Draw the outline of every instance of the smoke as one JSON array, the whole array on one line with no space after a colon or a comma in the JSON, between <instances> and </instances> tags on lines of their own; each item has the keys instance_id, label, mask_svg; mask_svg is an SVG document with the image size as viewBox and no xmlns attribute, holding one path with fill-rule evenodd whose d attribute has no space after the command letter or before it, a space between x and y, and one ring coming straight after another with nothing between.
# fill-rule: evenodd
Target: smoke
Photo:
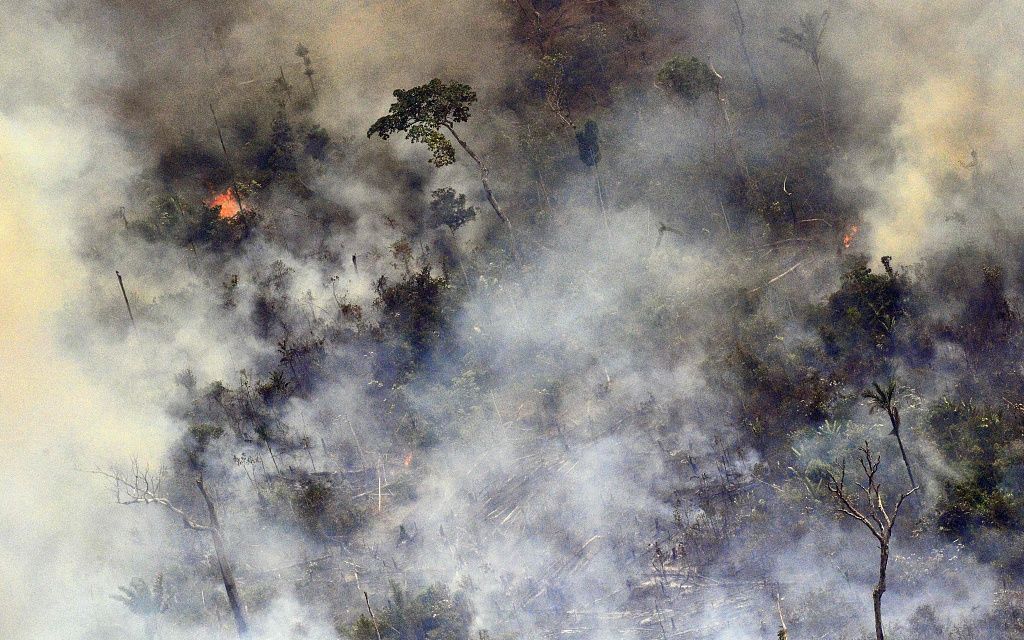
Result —
<instances>
[{"instance_id":1,"label":"smoke","mask_svg":"<svg viewBox=\"0 0 1024 640\"><path fill-rule=\"evenodd\" d=\"M0 281L4 302L0 325L4 339L0 391L0 443L4 449L2 531L5 543L0 562L7 578L0 594L5 612L0 618L0 634L8 638L66 638L88 616L117 612L106 594L120 579L118 553L108 545L110 534L125 530L124 521L113 513L106 490L98 490L80 469L130 455L159 455L164 446L159 407L128 396L128 384L112 384L120 377L110 372L128 363L121 357L98 366L73 358L61 339L65 317L74 317L74 300L97 293L97 283L89 282L76 256L74 235L79 217L96 215L88 200L116 198L117 189L109 186L121 157L110 131L102 126L102 117L81 108L76 98L82 82L107 63L72 26L53 31L53 16L44 6L7 7L10 18L3 28L3 55L9 62L1 73L6 88L0 123L0 159L3 203L0 218L0 253L4 266ZM102 171L93 153L104 157Z\"/></svg>"},{"instance_id":2,"label":"smoke","mask_svg":"<svg viewBox=\"0 0 1024 640\"><path fill-rule=\"evenodd\" d=\"M913 3L887 8L870 3L850 3L835 13L830 41L840 59L857 60L844 69L865 95L864 116L884 121L883 137L855 147L848 160L835 168L849 188L869 194L873 203L863 214L871 226L871 247L877 255L897 255L909 262L959 243L973 242L989 247L1002 232L1019 233L1019 206L1007 186L1015 181L1019 164L1018 84L1020 40L1016 12L1006 3L975 4L945 1L939 5ZM863 48L864 39L870 32L872 47Z\"/></svg>"},{"instance_id":3,"label":"smoke","mask_svg":"<svg viewBox=\"0 0 1024 640\"><path fill-rule=\"evenodd\" d=\"M626 35L566 9L562 28L584 48L620 38L625 53L576 61L567 75L632 73L605 96L592 91L563 106L573 117L599 113L604 159L590 175L575 162L572 137L534 87L546 46L521 35L549 25L519 16L513 4L446 1L315 3L239 2L54 3L15 8L4 30L0 134L4 212L0 222L1 333L12 339L0 364L1 444L10 452L3 509L4 638L132 637L140 623L110 596L135 576L160 577L191 617L163 625L161 637L218 634L229 628L206 538L150 505L114 505L105 482L86 473L135 459L166 475L168 490L191 513L202 514L184 451L199 439L185 430L208 422L229 427L203 454L258 636L331 638L363 611L363 591L379 611L392 581L412 590L435 580L465 590L475 610L475 626L529 636L549 634L570 618L584 637L648 637L656 626L721 638L757 637L774 619L774 590L804 613L826 592L848 603L835 628L868 627L871 542L822 515L803 517L807 503L756 482L773 463L752 447L734 400L714 384L737 374L717 372L709 356L747 304L769 343L795 345L813 339L793 308L824 299L837 285L834 245L818 252L801 243L838 244L848 222L863 221L869 229L854 245L908 264L969 242L997 248L1000 231L1017 231L1020 85L1017 18L1008 3L917 3L893 8L858 2L831 5L820 87L808 60L777 42L778 29L818 6L739 7L744 31L732 11L685 3L625 3ZM156 206L181 207L253 176L278 109L271 85L284 77L296 137L315 121L328 130L327 161L302 156L296 181L274 178L245 196L262 217L251 237L218 249L149 238L141 230ZM471 164L431 170L421 149L401 141L365 140L365 129L388 107L390 92L437 76L469 83L481 96L465 135L490 163L497 193L516 204L517 237L509 238L487 208ZM894 578L893 618L905 622L923 603L944 610L947 623L988 609L995 581L986 567L927 536L907 545L899 564L937 569ZM438 275L447 252L440 306L450 313L411 378L378 363L393 344L375 339L391 319L378 302L383 285L411 281L425 263ZM712 105L680 106L652 83L661 60L677 53L711 59L740 128L734 133ZM293 523L298 508L283 497L330 470L332 486L348 492L354 533L326 536ZM735 134L768 192L781 212L787 195L813 230L780 240L742 198L730 137ZM478 218L456 234L423 229L431 190L448 185L468 195ZM276 371L305 386L268 410L263 432L233 420L230 390L252 403ZM849 445L805 429L789 446L822 460L850 455ZM931 492L954 474L927 442L911 444ZM834 128L837 148L803 155L800 141L818 135L822 110ZM683 559L707 551L706 574L685 574ZM528 258L511 269L504 249L514 241ZM130 323L114 271L122 273L135 321ZM294 51L300 42L310 50L313 75ZM756 79L771 106L761 106L748 85ZM895 462L886 480L903 481Z\"/></svg>"}]
</instances>

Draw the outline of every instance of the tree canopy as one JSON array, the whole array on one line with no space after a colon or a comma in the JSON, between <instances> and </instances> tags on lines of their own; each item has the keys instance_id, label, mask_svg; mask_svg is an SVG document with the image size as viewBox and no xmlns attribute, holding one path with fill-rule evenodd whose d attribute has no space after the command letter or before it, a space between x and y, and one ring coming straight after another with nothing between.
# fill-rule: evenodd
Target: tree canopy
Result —
<instances>
[{"instance_id":1,"label":"tree canopy","mask_svg":"<svg viewBox=\"0 0 1024 640\"><path fill-rule=\"evenodd\" d=\"M451 143L440 130L444 128L451 131L456 123L465 122L470 118L470 105L477 101L477 95L468 85L456 82L446 83L436 78L428 83L408 90L396 89L393 94L396 100L390 107L388 114L378 119L368 130L367 137L377 135L386 140L395 133L404 132L411 143L423 142L432 153L431 162L439 168L455 162L455 150Z\"/></svg>"}]
</instances>

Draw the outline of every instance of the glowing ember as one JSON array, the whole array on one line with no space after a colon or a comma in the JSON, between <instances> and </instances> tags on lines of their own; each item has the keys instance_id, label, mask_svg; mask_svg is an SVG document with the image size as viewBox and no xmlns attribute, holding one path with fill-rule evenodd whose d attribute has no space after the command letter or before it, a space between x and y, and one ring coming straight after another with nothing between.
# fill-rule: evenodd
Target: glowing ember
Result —
<instances>
[{"instance_id":1,"label":"glowing ember","mask_svg":"<svg viewBox=\"0 0 1024 640\"><path fill-rule=\"evenodd\" d=\"M842 243L844 248L848 248L851 246L853 239L859 231L858 227L855 225L851 225L846 232L843 237Z\"/></svg>"},{"instance_id":2,"label":"glowing ember","mask_svg":"<svg viewBox=\"0 0 1024 640\"><path fill-rule=\"evenodd\" d=\"M206 204L212 209L220 206L219 216L222 218L231 218L237 215L240 211L238 200L235 196L234 189L230 187L227 190L209 200Z\"/></svg>"},{"instance_id":3,"label":"glowing ember","mask_svg":"<svg viewBox=\"0 0 1024 640\"><path fill-rule=\"evenodd\" d=\"M413 458L413 454L411 453L407 453L404 457L403 461L403 465L407 467L411 465Z\"/></svg>"}]
</instances>

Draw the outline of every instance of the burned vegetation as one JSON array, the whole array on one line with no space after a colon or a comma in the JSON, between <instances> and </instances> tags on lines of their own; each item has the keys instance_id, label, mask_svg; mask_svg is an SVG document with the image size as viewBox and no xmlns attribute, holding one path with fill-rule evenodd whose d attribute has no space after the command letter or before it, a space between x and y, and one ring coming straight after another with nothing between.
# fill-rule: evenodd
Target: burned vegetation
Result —
<instances>
[{"instance_id":1,"label":"burned vegetation","mask_svg":"<svg viewBox=\"0 0 1024 640\"><path fill-rule=\"evenodd\" d=\"M170 97L127 73L116 99L146 91L158 133L137 114L119 122L147 156L105 218L81 228L81 248L97 293L82 309L83 321L101 329L80 340L83 352L129 346L146 361L166 418L175 426L168 449L152 463L99 468L132 519L155 510L160 533L132 543L136 556L121 567L124 636L432 640L559 638L1022 638L1024 406L1020 255L976 235L903 255L879 247L878 197L850 187L851 157L886 142L894 113L864 114L866 89L830 31L856 14L644 1L518 0L485 4L497 61L406 59L400 73L361 59L342 64L321 35L272 45L255 57L245 44L210 52L195 81L230 78L190 109L152 107ZM943 184L947 197L984 199L983 179L951 173ZM270 28L248 2L235 16L217 14L243 33ZM123 277L123 300L106 286L115 269ZM125 59L147 54L128 44ZM125 24L144 19L126 9Z\"/></svg>"}]
</instances>

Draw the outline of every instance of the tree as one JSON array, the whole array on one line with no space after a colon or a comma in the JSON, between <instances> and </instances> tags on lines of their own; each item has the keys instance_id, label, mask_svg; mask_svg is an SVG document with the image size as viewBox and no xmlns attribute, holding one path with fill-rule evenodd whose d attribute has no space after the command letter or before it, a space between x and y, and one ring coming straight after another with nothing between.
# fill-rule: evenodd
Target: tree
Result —
<instances>
[{"instance_id":1,"label":"tree","mask_svg":"<svg viewBox=\"0 0 1024 640\"><path fill-rule=\"evenodd\" d=\"M828 124L824 82L821 70L821 45L830 14L826 9L822 14L808 13L802 16L799 21L796 29L787 26L780 29L780 41L804 53L812 63L816 72L820 96L820 105L823 134L827 143L832 145L830 130Z\"/></svg>"},{"instance_id":2,"label":"tree","mask_svg":"<svg viewBox=\"0 0 1024 640\"><path fill-rule=\"evenodd\" d=\"M880 466L880 456L873 456L869 445L866 441L860 449L861 455L860 463L866 483L855 483L863 495L858 499L857 494L848 492L845 476L846 468L844 459L838 479L831 471L827 475L827 488L836 503L835 509L837 514L848 517L859 522L870 531L877 541L879 548L879 567L878 580L872 592L876 640L884 640L881 603L882 597L886 589L886 574L890 551L891 537L901 508L906 498L917 490L916 486L900 494L891 512L886 507L881 484L876 477Z\"/></svg>"},{"instance_id":3,"label":"tree","mask_svg":"<svg viewBox=\"0 0 1024 640\"><path fill-rule=\"evenodd\" d=\"M476 207L466 207L466 196L449 187L435 190L431 193L432 199L430 203L430 222L433 227L447 226L453 234L460 227L476 218Z\"/></svg>"},{"instance_id":4,"label":"tree","mask_svg":"<svg viewBox=\"0 0 1024 640\"><path fill-rule=\"evenodd\" d=\"M156 617L167 610L168 600L162 575L158 575L151 586L145 579L139 577L133 578L128 585L119 587L119 593L111 596L116 600L124 604L130 611L143 619L145 637L150 640L156 637Z\"/></svg>"},{"instance_id":5,"label":"tree","mask_svg":"<svg viewBox=\"0 0 1024 640\"><path fill-rule=\"evenodd\" d=\"M707 64L695 57L687 59L681 56L675 56L667 61L657 73L657 84L665 89L689 102L694 102L707 93L713 93L719 90L720 78Z\"/></svg>"},{"instance_id":6,"label":"tree","mask_svg":"<svg viewBox=\"0 0 1024 640\"><path fill-rule=\"evenodd\" d=\"M756 93L758 106L763 107L766 102L761 82L748 49L746 42L746 23L738 0L732 0L736 11L734 19L738 32L738 39L743 57L748 66Z\"/></svg>"},{"instance_id":7,"label":"tree","mask_svg":"<svg viewBox=\"0 0 1024 640\"><path fill-rule=\"evenodd\" d=\"M871 413L883 409L888 416L892 427L890 434L896 437L907 472L911 487L917 487L900 433L901 419L899 411L900 396L903 389L899 384L896 378L891 378L884 388L876 382L861 396L869 400Z\"/></svg>"},{"instance_id":8,"label":"tree","mask_svg":"<svg viewBox=\"0 0 1024 640\"><path fill-rule=\"evenodd\" d=\"M578 131L575 135L578 147L579 157L584 164L589 167L594 167L599 163L601 156L599 141L599 131L597 123L592 120L587 120L582 131Z\"/></svg>"},{"instance_id":9,"label":"tree","mask_svg":"<svg viewBox=\"0 0 1024 640\"><path fill-rule=\"evenodd\" d=\"M693 57L687 59L680 56L675 56L666 62L657 74L657 84L673 94L692 104L705 94L714 93L737 166L741 171L749 200L755 203L757 196L756 185L750 172L736 134L725 93L722 88L722 78L711 65Z\"/></svg>"},{"instance_id":10,"label":"tree","mask_svg":"<svg viewBox=\"0 0 1024 640\"><path fill-rule=\"evenodd\" d=\"M182 520L183 525L190 530L206 532L211 535L224 587L234 618L239 638L244 639L249 636L248 625L233 569L227 553L222 528L214 502L205 485L202 473L198 471L195 480L195 484L207 507L207 522L203 523L170 500L161 490L159 479L153 478L149 472L140 468L137 462L133 462L131 475L115 472L96 471L98 474L111 479L114 483L117 503L126 505L139 504L155 504L160 506Z\"/></svg>"},{"instance_id":11,"label":"tree","mask_svg":"<svg viewBox=\"0 0 1024 640\"><path fill-rule=\"evenodd\" d=\"M601 159L601 154L599 140L599 129L597 123L593 120L587 120L582 130L575 133L580 160L591 169L595 183L595 191L610 244L611 240L611 233L605 201L603 188L597 166Z\"/></svg>"},{"instance_id":12,"label":"tree","mask_svg":"<svg viewBox=\"0 0 1024 640\"><path fill-rule=\"evenodd\" d=\"M444 584L434 584L415 595L403 590L397 583L391 583L391 598L382 611L375 615L369 610L370 618L362 614L352 629L351 636L356 640L407 640L428 639L445 640L470 640L470 630L474 614L466 597L459 590L453 593ZM369 608L369 599L367 595L367 604Z\"/></svg>"},{"instance_id":13,"label":"tree","mask_svg":"<svg viewBox=\"0 0 1024 640\"><path fill-rule=\"evenodd\" d=\"M487 200L498 217L512 233L512 225L498 204L488 181L489 170L479 157L455 131L456 124L468 121L470 114L470 105L477 101L477 95L468 85L455 82L447 83L435 78L428 83L408 90L395 90L393 94L396 100L390 107L388 115L379 118L368 130L367 137L376 135L385 140L395 133L405 133L406 139L413 143L423 142L432 153L431 162L438 168L455 163L455 148L445 135L444 130L456 141L477 165Z\"/></svg>"},{"instance_id":14,"label":"tree","mask_svg":"<svg viewBox=\"0 0 1024 640\"><path fill-rule=\"evenodd\" d=\"M307 78L313 98L317 98L317 91L313 79L313 77L316 73L312 66L309 49L299 42L294 53L302 60L304 69L303 73Z\"/></svg>"}]
</instances>

